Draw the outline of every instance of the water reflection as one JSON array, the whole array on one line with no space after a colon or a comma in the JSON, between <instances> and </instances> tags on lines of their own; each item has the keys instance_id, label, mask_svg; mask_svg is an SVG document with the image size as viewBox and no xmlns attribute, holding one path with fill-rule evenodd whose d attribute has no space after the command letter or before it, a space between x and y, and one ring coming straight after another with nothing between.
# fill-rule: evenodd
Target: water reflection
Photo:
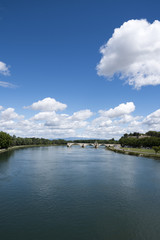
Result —
<instances>
[{"instance_id":1,"label":"water reflection","mask_svg":"<svg viewBox=\"0 0 160 240\"><path fill-rule=\"evenodd\" d=\"M3 161L7 161L14 153L14 151L8 151L6 152L0 153L0 165Z\"/></svg>"},{"instance_id":2,"label":"water reflection","mask_svg":"<svg viewBox=\"0 0 160 240\"><path fill-rule=\"evenodd\" d=\"M58 146L56 147L50 147L26 149L19 149L18 151L10 152L0 155L0 173L4 180L0 179L0 226L1 238L7 240L13 239L34 240L51 240L55 239L62 240L89 240L87 239L110 240L126 240L130 239L139 240L143 239L147 240L156 240L160 238L160 231L159 227L160 217L159 199L160 199L160 163L149 159L117 154L102 148L96 149L89 147L83 149L78 146L66 147Z\"/></svg>"},{"instance_id":3,"label":"water reflection","mask_svg":"<svg viewBox=\"0 0 160 240\"><path fill-rule=\"evenodd\" d=\"M12 151L7 151L9 152L0 153L0 179L5 175L8 170L9 166L9 161L12 156L13 156L14 152Z\"/></svg>"}]
</instances>

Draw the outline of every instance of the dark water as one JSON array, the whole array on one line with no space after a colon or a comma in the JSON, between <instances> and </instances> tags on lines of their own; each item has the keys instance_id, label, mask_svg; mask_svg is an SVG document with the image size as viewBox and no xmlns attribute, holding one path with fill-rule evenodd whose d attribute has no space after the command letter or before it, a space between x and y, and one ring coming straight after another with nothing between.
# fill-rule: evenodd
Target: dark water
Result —
<instances>
[{"instance_id":1,"label":"dark water","mask_svg":"<svg viewBox=\"0 0 160 240\"><path fill-rule=\"evenodd\" d=\"M70 148L58 146L59 147L45 147L22 149L6 153L0 154L0 239L5 240L113 240L156 240L160 239L160 161L150 159L118 154L108 151L103 148L96 149L89 147L83 149L78 146L73 146Z\"/></svg>"}]
</instances>

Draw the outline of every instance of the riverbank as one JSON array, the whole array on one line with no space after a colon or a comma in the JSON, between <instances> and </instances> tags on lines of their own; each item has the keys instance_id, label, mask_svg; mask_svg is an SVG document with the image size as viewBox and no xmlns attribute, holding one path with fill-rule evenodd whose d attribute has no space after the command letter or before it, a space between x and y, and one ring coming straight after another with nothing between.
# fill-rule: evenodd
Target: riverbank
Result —
<instances>
[{"instance_id":1,"label":"riverbank","mask_svg":"<svg viewBox=\"0 0 160 240\"><path fill-rule=\"evenodd\" d=\"M18 149L23 148L39 147L50 146L55 146L53 145L19 145L21 146L16 146L10 147L6 149L0 149L0 153L3 153L9 151Z\"/></svg>"},{"instance_id":2,"label":"riverbank","mask_svg":"<svg viewBox=\"0 0 160 240\"><path fill-rule=\"evenodd\" d=\"M132 148L118 148L111 146L113 147L107 147L107 149L115 152L118 153L124 154L137 156L150 158L159 159L160 159L160 153L155 153L154 150L150 149L146 149Z\"/></svg>"}]
</instances>

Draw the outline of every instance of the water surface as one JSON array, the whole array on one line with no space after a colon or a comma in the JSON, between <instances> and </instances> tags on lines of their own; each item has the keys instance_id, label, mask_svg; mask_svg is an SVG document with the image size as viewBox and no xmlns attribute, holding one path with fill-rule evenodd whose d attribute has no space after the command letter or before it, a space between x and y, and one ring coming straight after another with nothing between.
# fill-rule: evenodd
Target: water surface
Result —
<instances>
[{"instance_id":1,"label":"water surface","mask_svg":"<svg viewBox=\"0 0 160 240\"><path fill-rule=\"evenodd\" d=\"M61 146L55 147L40 147L21 149L0 154L0 239L5 240L114 240L139 240L143 239L148 240L160 240L160 161L151 159L119 154L105 150L104 147L96 149L92 147L81 148L80 146L73 146L69 148Z\"/></svg>"}]
</instances>

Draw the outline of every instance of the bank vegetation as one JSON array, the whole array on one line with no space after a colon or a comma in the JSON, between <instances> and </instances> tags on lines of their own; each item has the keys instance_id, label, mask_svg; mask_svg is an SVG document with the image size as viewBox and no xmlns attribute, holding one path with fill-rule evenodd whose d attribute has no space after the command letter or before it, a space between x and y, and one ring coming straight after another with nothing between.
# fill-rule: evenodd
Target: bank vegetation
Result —
<instances>
[{"instance_id":1,"label":"bank vegetation","mask_svg":"<svg viewBox=\"0 0 160 240\"><path fill-rule=\"evenodd\" d=\"M5 132L0 131L0 152L1 152L6 149L11 149L19 147L41 146L56 145L65 145L69 142L78 143L93 143L96 141L100 144L114 144L118 146L119 143L121 147L115 148L117 147L109 147L110 150L122 153L134 155L153 156L160 157L160 132L154 131L149 131L144 134L138 132L130 133L129 134L125 133L118 141L113 138L109 140L103 139L81 139L77 140L69 141L62 139L56 139L34 138L36 137L29 138L25 138L17 137L14 135L12 136Z\"/></svg>"},{"instance_id":2,"label":"bank vegetation","mask_svg":"<svg viewBox=\"0 0 160 240\"><path fill-rule=\"evenodd\" d=\"M23 146L33 146L56 145L60 145L68 143L63 139L57 139L53 140L42 138L34 138L36 137L29 138L25 138L17 137L14 135L12 136L5 132L0 131L0 149L5 149L18 147Z\"/></svg>"}]
</instances>

